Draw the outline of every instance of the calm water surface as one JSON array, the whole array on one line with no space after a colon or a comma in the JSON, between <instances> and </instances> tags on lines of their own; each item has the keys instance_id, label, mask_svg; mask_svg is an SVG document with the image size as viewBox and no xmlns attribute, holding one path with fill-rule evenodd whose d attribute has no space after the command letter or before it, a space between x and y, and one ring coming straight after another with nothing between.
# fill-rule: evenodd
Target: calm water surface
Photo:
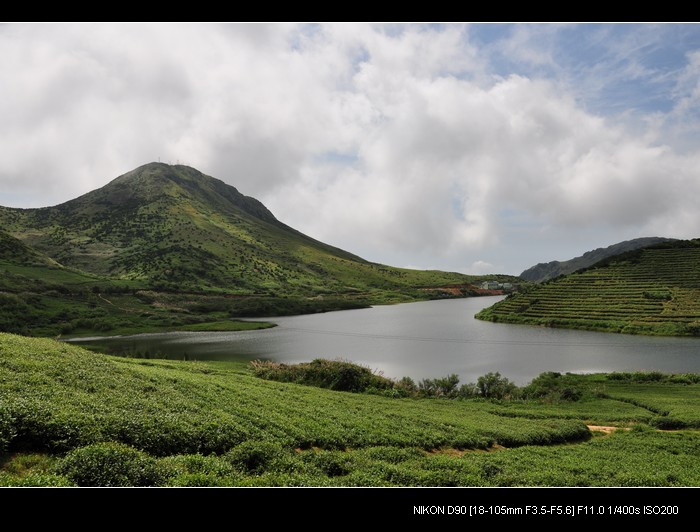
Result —
<instances>
[{"instance_id":1,"label":"calm water surface","mask_svg":"<svg viewBox=\"0 0 700 532\"><path fill-rule=\"evenodd\" d=\"M406 375L415 379L439 377L456 372L463 382L475 381L477 377L491 371L497 371L520 384L526 383L543 371L578 372L653 370L700 373L700 339L634 336L492 323L475 320L473 314L499 300L501 296L422 302L301 316L266 318L279 326L272 329L240 332L181 332L114 337L99 340L108 349L125 349L167 354L171 358L210 360L238 360L271 359L290 363L308 361L318 357L347 359L381 371L389 377L398 378Z\"/></svg>"}]
</instances>

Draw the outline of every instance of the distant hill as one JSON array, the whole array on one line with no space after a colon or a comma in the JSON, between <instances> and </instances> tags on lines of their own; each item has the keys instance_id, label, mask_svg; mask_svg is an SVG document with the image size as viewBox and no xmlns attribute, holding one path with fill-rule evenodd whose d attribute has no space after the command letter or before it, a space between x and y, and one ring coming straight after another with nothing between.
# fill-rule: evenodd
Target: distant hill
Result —
<instances>
[{"instance_id":1,"label":"distant hill","mask_svg":"<svg viewBox=\"0 0 700 532\"><path fill-rule=\"evenodd\" d=\"M369 262L349 252L316 240L280 222L260 201L244 195L228 184L186 166L149 163L119 177L103 187L58 206L34 209L0 208L0 304L0 331L34 335L140 331L150 328L171 327L241 317L283 315L362 307L373 304L478 294L471 284L478 278L458 273L402 269ZM511 283L515 278L507 276L487 276Z\"/></svg>"},{"instance_id":2,"label":"distant hill","mask_svg":"<svg viewBox=\"0 0 700 532\"><path fill-rule=\"evenodd\" d=\"M477 318L491 321L628 333L668 335L689 335L700 336L700 239L685 241L672 241L611 257L589 268L540 284L506 299L478 313Z\"/></svg>"},{"instance_id":3,"label":"distant hill","mask_svg":"<svg viewBox=\"0 0 700 532\"><path fill-rule=\"evenodd\" d=\"M539 283L563 275L569 274L581 269L589 267L602 260L615 255L660 243L670 241L671 239L656 237L645 237L622 242L603 248L599 248L585 253L581 256L565 261L554 261L546 263L540 263L526 270L520 274L520 277L531 282Z\"/></svg>"}]
</instances>

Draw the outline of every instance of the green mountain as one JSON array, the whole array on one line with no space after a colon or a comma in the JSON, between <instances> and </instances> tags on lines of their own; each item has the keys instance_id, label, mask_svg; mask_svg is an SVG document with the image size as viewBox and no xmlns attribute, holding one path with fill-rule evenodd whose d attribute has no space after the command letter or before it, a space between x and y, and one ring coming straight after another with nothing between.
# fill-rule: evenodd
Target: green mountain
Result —
<instances>
[{"instance_id":1,"label":"green mountain","mask_svg":"<svg viewBox=\"0 0 700 532\"><path fill-rule=\"evenodd\" d=\"M611 257L590 268L537 285L512 296L477 314L477 318L491 321L628 333L668 335L700 335L700 239L685 241L672 241Z\"/></svg>"},{"instance_id":2,"label":"green mountain","mask_svg":"<svg viewBox=\"0 0 700 532\"><path fill-rule=\"evenodd\" d=\"M121 176L101 188L58 206L34 209L0 208L0 272L0 331L37 335L88 333L92 331L119 332L197 324L237 317L281 315L360 307L375 304L471 294L474 277L456 273L401 269L372 263L350 253L315 240L282 223L261 202L240 193L235 188L189 167L150 163ZM503 281L512 279L505 276L486 276Z\"/></svg>"},{"instance_id":3,"label":"green mountain","mask_svg":"<svg viewBox=\"0 0 700 532\"><path fill-rule=\"evenodd\" d=\"M526 280L537 283L543 282L557 277L561 275L565 275L593 265L604 259L630 251L669 241L670 239L658 237L645 237L622 242L603 248L599 248L585 253L581 256L565 261L554 261L546 263L540 263L526 270L520 274L520 277Z\"/></svg>"},{"instance_id":4,"label":"green mountain","mask_svg":"<svg viewBox=\"0 0 700 532\"><path fill-rule=\"evenodd\" d=\"M197 290L219 290L234 294L271 293L278 291L297 294L342 293L400 288L425 284L467 282L470 278L457 274L411 272L370 263L352 254L313 239L283 224L259 201L241 194L235 188L188 167L151 163L126 174L97 190L58 206L38 209L16 209L0 208L0 223L12 236L63 265L97 275L124 280L139 280L163 288Z\"/></svg>"}]
</instances>

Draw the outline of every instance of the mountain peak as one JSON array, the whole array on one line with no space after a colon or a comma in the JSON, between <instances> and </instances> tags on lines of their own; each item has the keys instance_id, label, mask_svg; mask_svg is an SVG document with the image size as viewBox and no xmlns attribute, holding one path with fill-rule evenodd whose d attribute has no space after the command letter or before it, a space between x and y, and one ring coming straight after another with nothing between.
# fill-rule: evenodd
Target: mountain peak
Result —
<instances>
[{"instance_id":1,"label":"mountain peak","mask_svg":"<svg viewBox=\"0 0 700 532\"><path fill-rule=\"evenodd\" d=\"M178 164L174 165L155 161L140 166L116 178L111 182L133 181L133 180L164 177L165 178L171 178L178 175L187 176L194 179L201 178L215 179L204 174L195 168Z\"/></svg>"},{"instance_id":2,"label":"mountain peak","mask_svg":"<svg viewBox=\"0 0 700 532\"><path fill-rule=\"evenodd\" d=\"M0 258L29 262L46 257L68 268L80 270L108 279L116 279L170 292L211 290L239 295L276 295L278 290L287 297L346 294L353 300L378 291L395 290L401 292L432 284L464 283L469 279L461 274L409 272L370 263L350 253L318 241L278 221L262 203L239 192L236 188L188 166L151 162L122 175L100 188L61 205L39 209L0 208ZM215 307L219 313L230 306ZM274 314L276 306L264 311Z\"/></svg>"},{"instance_id":3,"label":"mountain peak","mask_svg":"<svg viewBox=\"0 0 700 532\"><path fill-rule=\"evenodd\" d=\"M194 168L184 165L174 165L158 162L152 162L141 166L116 178L105 186L82 197L98 196L101 203L122 204L135 201L143 201L147 202L162 201L166 198L181 200L191 203L226 211L233 208L241 210L247 214L269 223L280 224L273 214L258 200L242 194L233 186L205 174Z\"/></svg>"}]
</instances>

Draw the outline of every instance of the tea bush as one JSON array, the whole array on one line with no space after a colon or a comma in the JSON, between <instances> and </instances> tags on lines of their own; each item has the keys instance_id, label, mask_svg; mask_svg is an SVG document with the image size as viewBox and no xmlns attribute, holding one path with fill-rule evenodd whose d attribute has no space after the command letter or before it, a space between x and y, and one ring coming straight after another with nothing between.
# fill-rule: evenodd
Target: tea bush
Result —
<instances>
[{"instance_id":1,"label":"tea bush","mask_svg":"<svg viewBox=\"0 0 700 532\"><path fill-rule=\"evenodd\" d=\"M233 467L238 470L249 473L260 473L264 472L283 456L288 453L279 445L271 442L263 441L246 441L237 446L226 454L226 458Z\"/></svg>"},{"instance_id":2,"label":"tea bush","mask_svg":"<svg viewBox=\"0 0 700 532\"><path fill-rule=\"evenodd\" d=\"M9 406L0 399L0 453L2 453L6 450L16 433L14 424L15 420L11 413Z\"/></svg>"},{"instance_id":3,"label":"tea bush","mask_svg":"<svg viewBox=\"0 0 700 532\"><path fill-rule=\"evenodd\" d=\"M162 483L163 475L158 467L155 459L140 451L122 443L106 442L91 445L75 449L67 454L57 465L57 472L74 482L79 486L103 486L107 487L126 486L156 486Z\"/></svg>"}]
</instances>

